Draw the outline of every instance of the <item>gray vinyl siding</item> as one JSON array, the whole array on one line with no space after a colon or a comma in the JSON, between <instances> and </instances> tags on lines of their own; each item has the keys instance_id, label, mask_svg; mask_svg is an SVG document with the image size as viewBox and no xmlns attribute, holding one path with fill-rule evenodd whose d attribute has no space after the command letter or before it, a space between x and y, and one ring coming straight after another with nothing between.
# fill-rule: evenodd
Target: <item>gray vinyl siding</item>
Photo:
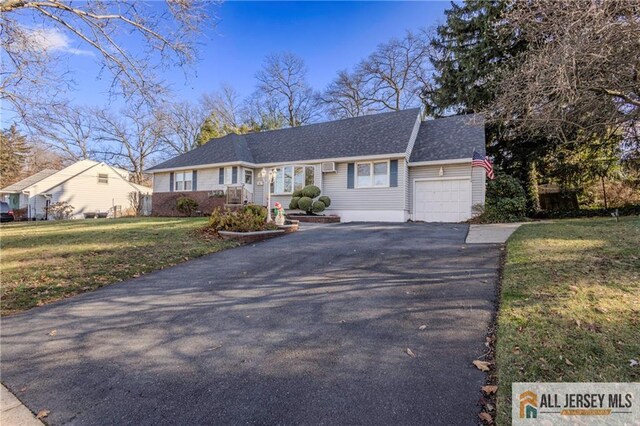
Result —
<instances>
[{"instance_id":1,"label":"gray vinyl siding","mask_svg":"<svg viewBox=\"0 0 640 426\"><path fill-rule=\"evenodd\" d=\"M415 179L435 178L444 177L470 177L472 184L472 205L480 204L484 204L485 186L485 180L484 169L478 168L472 168L470 163L465 164L447 164L437 165L417 166L409 167L409 179L410 187L408 193L408 208L412 213L413 205L413 183ZM441 167L443 168L443 176L438 175Z\"/></svg>"},{"instance_id":2,"label":"gray vinyl siding","mask_svg":"<svg viewBox=\"0 0 640 426\"><path fill-rule=\"evenodd\" d=\"M219 184L219 172L220 168L216 167L208 168L197 169L197 191L204 191L225 190L227 184ZM170 192L170 172L159 172L153 174L153 186L154 192ZM245 168L238 166L238 180L236 185L244 184L244 170ZM254 184L261 169L256 169L254 172Z\"/></svg>"},{"instance_id":3,"label":"gray vinyl siding","mask_svg":"<svg viewBox=\"0 0 640 426\"><path fill-rule=\"evenodd\" d=\"M480 167L472 167L472 207L476 205L484 205L485 201L486 187L486 174L484 169Z\"/></svg>"},{"instance_id":4,"label":"gray vinyl siding","mask_svg":"<svg viewBox=\"0 0 640 426\"><path fill-rule=\"evenodd\" d=\"M397 210L401 211L405 210L406 202L406 186L407 182L405 178L406 168L406 162L402 159L398 159L398 187L371 188L347 188L347 162L341 163L336 163L336 173L323 173L323 194L331 197L331 205L328 211L335 210Z\"/></svg>"}]
</instances>

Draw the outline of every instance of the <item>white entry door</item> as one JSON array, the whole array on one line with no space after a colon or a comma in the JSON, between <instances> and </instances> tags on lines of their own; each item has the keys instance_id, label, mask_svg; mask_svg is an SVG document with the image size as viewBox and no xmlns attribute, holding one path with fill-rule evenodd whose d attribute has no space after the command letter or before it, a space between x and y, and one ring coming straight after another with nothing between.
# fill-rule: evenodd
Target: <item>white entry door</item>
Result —
<instances>
[{"instance_id":1,"label":"white entry door","mask_svg":"<svg viewBox=\"0 0 640 426\"><path fill-rule=\"evenodd\" d=\"M434 222L462 222L471 218L472 191L471 186L471 179L447 179L416 181L414 183L414 204L413 219L417 221Z\"/></svg>"}]
</instances>

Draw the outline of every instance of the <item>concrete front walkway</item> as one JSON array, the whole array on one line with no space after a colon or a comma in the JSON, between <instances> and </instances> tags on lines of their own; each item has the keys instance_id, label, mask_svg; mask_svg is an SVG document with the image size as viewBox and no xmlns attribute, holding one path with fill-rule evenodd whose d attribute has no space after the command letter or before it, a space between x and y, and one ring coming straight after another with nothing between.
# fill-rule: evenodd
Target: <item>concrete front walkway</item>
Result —
<instances>
[{"instance_id":1,"label":"concrete front walkway","mask_svg":"<svg viewBox=\"0 0 640 426\"><path fill-rule=\"evenodd\" d=\"M38 420L29 409L25 406L4 386L0 384L0 425L5 426L41 426L44 424Z\"/></svg>"},{"instance_id":2,"label":"concrete front walkway","mask_svg":"<svg viewBox=\"0 0 640 426\"><path fill-rule=\"evenodd\" d=\"M499 224L471 224L469 230L466 240L466 244L500 244L505 243L512 233L520 227L524 223L503 223Z\"/></svg>"}]
</instances>

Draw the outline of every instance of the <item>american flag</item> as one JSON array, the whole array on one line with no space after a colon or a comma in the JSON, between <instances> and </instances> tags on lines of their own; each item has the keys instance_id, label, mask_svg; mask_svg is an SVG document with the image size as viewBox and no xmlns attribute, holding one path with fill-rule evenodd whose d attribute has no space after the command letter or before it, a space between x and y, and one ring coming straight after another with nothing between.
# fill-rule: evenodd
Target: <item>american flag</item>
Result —
<instances>
[{"instance_id":1,"label":"american flag","mask_svg":"<svg viewBox=\"0 0 640 426\"><path fill-rule=\"evenodd\" d=\"M486 157L474 150L473 155L472 162L472 166L477 166L482 167L486 170L486 174L489 179L494 179L494 173L492 164L490 160Z\"/></svg>"}]
</instances>

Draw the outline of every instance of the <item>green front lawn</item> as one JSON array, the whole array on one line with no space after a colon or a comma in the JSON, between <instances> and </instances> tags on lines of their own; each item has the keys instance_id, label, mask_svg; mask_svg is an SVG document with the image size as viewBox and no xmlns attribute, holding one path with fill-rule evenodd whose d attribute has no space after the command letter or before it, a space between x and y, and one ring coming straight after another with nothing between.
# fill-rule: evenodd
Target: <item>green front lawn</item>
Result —
<instances>
[{"instance_id":1,"label":"green front lawn","mask_svg":"<svg viewBox=\"0 0 640 426\"><path fill-rule=\"evenodd\" d=\"M501 297L497 331L496 362L498 384L497 425L511 425L511 382L580 382L584 381L605 382L628 382L640 380L640 367L630 365L630 359L640 360L640 219L636 217L623 217L618 223L612 218L565 220L548 223L535 223L522 226L509 240L501 290Z\"/></svg>"},{"instance_id":2,"label":"green front lawn","mask_svg":"<svg viewBox=\"0 0 640 426\"><path fill-rule=\"evenodd\" d=\"M48 222L29 222L0 225L1 314L5 315L17 312L143 274L232 246L233 243L207 239L195 231L206 223L207 218L133 218L129 219L103 219Z\"/></svg>"}]
</instances>

